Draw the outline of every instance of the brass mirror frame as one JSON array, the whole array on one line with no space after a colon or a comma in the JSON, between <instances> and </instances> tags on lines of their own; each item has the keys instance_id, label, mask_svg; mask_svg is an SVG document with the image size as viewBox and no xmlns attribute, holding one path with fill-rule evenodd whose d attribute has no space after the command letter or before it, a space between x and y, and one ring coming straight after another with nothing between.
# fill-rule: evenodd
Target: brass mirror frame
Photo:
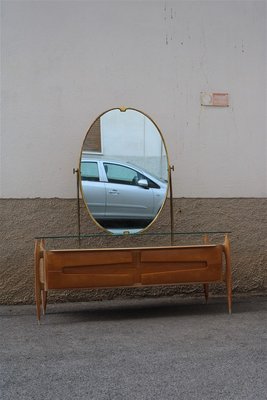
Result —
<instances>
[{"instance_id":1,"label":"brass mirror frame","mask_svg":"<svg viewBox=\"0 0 267 400\"><path fill-rule=\"evenodd\" d=\"M166 202L169 191L170 193L170 209L171 229L171 233L173 233L173 216L172 193L172 181L171 172L174 168L169 163L169 157L165 140L162 133L160 129L153 119L146 113L135 108L129 107L115 107L105 111L99 115L93 122L88 129L83 141L79 158L79 163L77 169L73 169L73 173L77 173L77 197L78 225L78 229L79 243L81 235L80 210L80 194L81 194L83 202L91 219L94 223L97 226L103 231L111 235L115 234L97 222L89 208L85 200L82 187L82 183L80 167L81 163L84 144L86 140L88 134L91 128L96 122L99 119L105 114L111 111L116 110L120 110L121 112L125 112L128 110L135 111L143 115L151 121L156 128L159 134L163 144L165 150L167 162L167 173L168 179L166 191L164 200L159 210L154 218L145 228L141 228L135 233L136 235L144 233L147 229L151 227L158 218ZM132 233L127 230L121 234L127 234Z\"/></svg>"}]
</instances>

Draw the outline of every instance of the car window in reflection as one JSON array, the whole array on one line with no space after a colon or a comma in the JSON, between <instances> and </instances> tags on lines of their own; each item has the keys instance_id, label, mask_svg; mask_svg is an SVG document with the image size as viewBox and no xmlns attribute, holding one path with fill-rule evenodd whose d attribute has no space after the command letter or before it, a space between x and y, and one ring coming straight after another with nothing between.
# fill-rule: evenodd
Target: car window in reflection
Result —
<instances>
[{"instance_id":1,"label":"car window in reflection","mask_svg":"<svg viewBox=\"0 0 267 400\"><path fill-rule=\"evenodd\" d=\"M148 182L148 186L149 188L160 189L160 186L158 185L150 179L148 178L146 178Z\"/></svg>"},{"instance_id":2,"label":"car window in reflection","mask_svg":"<svg viewBox=\"0 0 267 400\"><path fill-rule=\"evenodd\" d=\"M81 165L81 176L82 180L87 181L93 181L98 182L99 180L99 175L98 166L97 162L82 162Z\"/></svg>"},{"instance_id":3,"label":"car window in reflection","mask_svg":"<svg viewBox=\"0 0 267 400\"><path fill-rule=\"evenodd\" d=\"M141 174L134 170L130 168L119 165L108 163L104 163L104 167L106 172L107 178L109 183L115 183L127 185L137 185L138 180L144 177Z\"/></svg>"}]
</instances>

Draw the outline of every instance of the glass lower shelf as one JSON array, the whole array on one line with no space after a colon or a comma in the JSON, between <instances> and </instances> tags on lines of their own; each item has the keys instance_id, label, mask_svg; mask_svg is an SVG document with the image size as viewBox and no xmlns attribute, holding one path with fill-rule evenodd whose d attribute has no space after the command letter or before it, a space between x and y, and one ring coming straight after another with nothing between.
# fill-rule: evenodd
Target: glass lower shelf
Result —
<instances>
[{"instance_id":1,"label":"glass lower shelf","mask_svg":"<svg viewBox=\"0 0 267 400\"><path fill-rule=\"evenodd\" d=\"M138 238L152 236L181 236L192 235L201 236L206 235L229 234L232 232L228 230L221 230L219 231L200 231L178 232L160 232L142 233L136 234L138 233L130 233L126 232L117 234L115 233L112 234L108 233L93 233L76 235L60 235L38 236L35 237L36 240L47 239L76 239L80 240L81 239L93 238L102 237L100 238L107 237L105 238L128 237L132 236Z\"/></svg>"}]
</instances>

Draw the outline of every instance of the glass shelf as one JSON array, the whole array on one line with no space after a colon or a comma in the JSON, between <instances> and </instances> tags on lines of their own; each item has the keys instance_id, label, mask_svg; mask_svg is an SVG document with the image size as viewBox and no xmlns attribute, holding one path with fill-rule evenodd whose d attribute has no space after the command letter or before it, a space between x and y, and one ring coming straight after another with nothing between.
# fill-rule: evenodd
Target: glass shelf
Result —
<instances>
[{"instance_id":1,"label":"glass shelf","mask_svg":"<svg viewBox=\"0 0 267 400\"><path fill-rule=\"evenodd\" d=\"M174 236L181 235L179 236L192 235L200 235L225 234L229 234L232 232L228 230L222 230L218 231L200 231L178 232L164 232L136 233L120 233L116 234L104 233L94 233L77 235L61 235L39 236L34 237L36 240L47 239L82 239L102 237L111 238L118 237L123 238L131 236L138 238L149 236Z\"/></svg>"}]
</instances>

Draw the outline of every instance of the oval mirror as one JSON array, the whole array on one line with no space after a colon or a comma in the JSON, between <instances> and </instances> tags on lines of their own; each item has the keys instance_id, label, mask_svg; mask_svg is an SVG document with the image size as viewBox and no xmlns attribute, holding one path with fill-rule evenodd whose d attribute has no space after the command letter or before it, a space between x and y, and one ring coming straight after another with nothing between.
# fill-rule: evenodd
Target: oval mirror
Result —
<instances>
[{"instance_id":1,"label":"oval mirror","mask_svg":"<svg viewBox=\"0 0 267 400\"><path fill-rule=\"evenodd\" d=\"M142 112L131 108L123 109L116 108L108 111L98 117L89 129L83 143L80 159L80 188L84 202L93 220L101 227L113 233L122 233L126 232L135 233L147 228L157 217L165 202L168 189L168 158L165 144L161 132L151 118Z\"/></svg>"}]
</instances>

